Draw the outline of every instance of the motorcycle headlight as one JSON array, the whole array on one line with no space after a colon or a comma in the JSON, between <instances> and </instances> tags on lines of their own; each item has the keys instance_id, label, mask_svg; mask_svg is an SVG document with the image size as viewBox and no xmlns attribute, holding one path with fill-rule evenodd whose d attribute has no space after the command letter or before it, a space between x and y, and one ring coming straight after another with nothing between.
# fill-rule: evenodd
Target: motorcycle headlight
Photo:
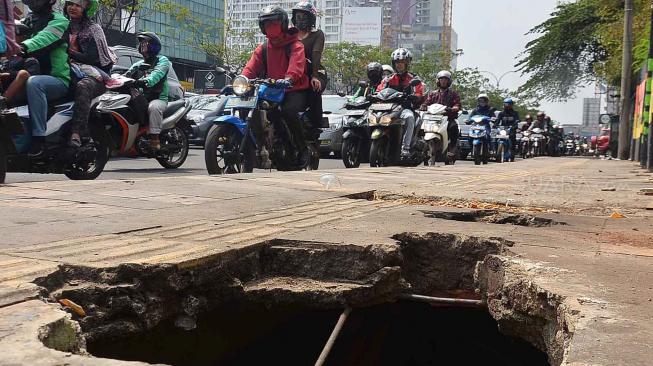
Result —
<instances>
[{"instance_id":1,"label":"motorcycle headlight","mask_svg":"<svg viewBox=\"0 0 653 366\"><path fill-rule=\"evenodd\" d=\"M507 131L505 130L501 130L499 134L502 136L506 136L507 135Z\"/></svg>"},{"instance_id":2,"label":"motorcycle headlight","mask_svg":"<svg viewBox=\"0 0 653 366\"><path fill-rule=\"evenodd\" d=\"M385 115L383 116L382 116L379 123L383 125L387 125L391 123L392 119L392 116L390 115Z\"/></svg>"},{"instance_id":3,"label":"motorcycle headlight","mask_svg":"<svg viewBox=\"0 0 653 366\"><path fill-rule=\"evenodd\" d=\"M250 88L250 84L248 78L242 75L240 75L235 78L232 84L233 91L235 95L239 96L243 96L244 95L248 92Z\"/></svg>"},{"instance_id":4,"label":"motorcycle headlight","mask_svg":"<svg viewBox=\"0 0 653 366\"><path fill-rule=\"evenodd\" d=\"M377 123L377 116L370 112L368 122L369 120L369 125L376 125Z\"/></svg>"}]
</instances>

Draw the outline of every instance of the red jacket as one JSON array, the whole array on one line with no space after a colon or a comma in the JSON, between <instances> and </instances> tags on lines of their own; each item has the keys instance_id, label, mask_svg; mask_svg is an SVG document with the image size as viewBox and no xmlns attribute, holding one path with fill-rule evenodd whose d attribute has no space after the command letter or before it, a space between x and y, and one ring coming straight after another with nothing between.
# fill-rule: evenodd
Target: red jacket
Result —
<instances>
[{"instance_id":1,"label":"red jacket","mask_svg":"<svg viewBox=\"0 0 653 366\"><path fill-rule=\"evenodd\" d=\"M306 65L306 61L303 44L298 38L297 33L292 31L289 33L284 33L284 37L278 40L268 40L267 45L267 72L265 77L275 79L291 79L293 86L288 92L300 90L304 90L309 88L309 81L305 71ZM255 50L243 71L243 75L250 79L260 77L263 72L263 44L260 44ZM290 45L290 57L287 56L287 46Z\"/></svg>"},{"instance_id":2,"label":"red jacket","mask_svg":"<svg viewBox=\"0 0 653 366\"><path fill-rule=\"evenodd\" d=\"M406 73L402 75L395 73L390 76L382 81L377 88L377 93L389 87L399 91L404 92L406 88L410 87L410 83L414 77L414 75L410 73ZM414 88L414 95L422 97L424 94L424 85L425 84L421 83Z\"/></svg>"}]
</instances>

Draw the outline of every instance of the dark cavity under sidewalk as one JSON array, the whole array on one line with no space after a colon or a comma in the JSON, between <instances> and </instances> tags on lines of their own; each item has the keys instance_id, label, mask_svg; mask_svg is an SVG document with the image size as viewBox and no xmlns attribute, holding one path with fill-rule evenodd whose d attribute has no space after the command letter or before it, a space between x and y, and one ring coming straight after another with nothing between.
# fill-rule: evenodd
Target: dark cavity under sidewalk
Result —
<instances>
[{"instance_id":1,"label":"dark cavity under sidewalk","mask_svg":"<svg viewBox=\"0 0 653 366\"><path fill-rule=\"evenodd\" d=\"M195 330L186 331L176 327L173 321L163 322L148 332L120 338L98 339L88 343L87 350L95 356L125 360L133 360L181 366L236 365L313 365L320 354L342 310L316 310L298 307L278 306L269 308L262 305L231 303L199 316ZM481 365L506 366L527 365L532 366L549 365L546 354L524 341L503 335L498 330L497 324L484 309L437 307L428 304L401 301L364 308L354 308L327 361L327 365Z\"/></svg>"}]
</instances>

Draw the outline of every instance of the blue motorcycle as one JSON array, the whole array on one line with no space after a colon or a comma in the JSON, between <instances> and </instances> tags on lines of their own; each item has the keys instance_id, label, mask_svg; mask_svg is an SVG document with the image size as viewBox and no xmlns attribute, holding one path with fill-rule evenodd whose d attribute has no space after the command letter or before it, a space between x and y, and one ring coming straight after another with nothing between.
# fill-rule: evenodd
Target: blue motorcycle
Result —
<instances>
[{"instance_id":1,"label":"blue motorcycle","mask_svg":"<svg viewBox=\"0 0 653 366\"><path fill-rule=\"evenodd\" d=\"M229 98L223 110L231 110L231 114L221 116L215 119L214 126L210 129L205 142L205 158L208 174L217 174L250 173L255 168L270 168L269 159L274 168L281 171L298 170L305 168L299 166L297 160L298 153L287 125L280 112L280 108L285 96L285 88L278 86L273 79L258 79L250 80L241 75L234 79L232 86L226 88L222 91ZM308 116L304 113L301 117L305 130L305 135L309 139L310 159L306 169L317 169L319 165L319 151L317 147L318 132L309 130ZM271 128L272 134L267 133Z\"/></svg>"},{"instance_id":2,"label":"blue motorcycle","mask_svg":"<svg viewBox=\"0 0 653 366\"><path fill-rule=\"evenodd\" d=\"M483 115L476 115L471 117L472 124L470 128L469 136L472 147L472 154L475 165L486 164L488 163L489 153L491 141L491 130L490 126L491 118Z\"/></svg>"},{"instance_id":3,"label":"blue motorcycle","mask_svg":"<svg viewBox=\"0 0 653 366\"><path fill-rule=\"evenodd\" d=\"M501 163L505 162L514 161L514 156L512 152L513 146L510 137L512 132L512 128L508 126L497 126L496 134L494 138L496 142L496 162Z\"/></svg>"}]
</instances>

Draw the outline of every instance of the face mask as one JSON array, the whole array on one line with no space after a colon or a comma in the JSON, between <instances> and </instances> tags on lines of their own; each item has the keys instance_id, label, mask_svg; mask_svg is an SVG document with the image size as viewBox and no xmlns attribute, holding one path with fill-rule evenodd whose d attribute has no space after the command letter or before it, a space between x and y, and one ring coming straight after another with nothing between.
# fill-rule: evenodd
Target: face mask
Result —
<instances>
[{"instance_id":1,"label":"face mask","mask_svg":"<svg viewBox=\"0 0 653 366\"><path fill-rule=\"evenodd\" d=\"M265 24L266 37L269 39L275 39L280 37L283 35L283 31L279 22L270 22Z\"/></svg>"}]
</instances>

